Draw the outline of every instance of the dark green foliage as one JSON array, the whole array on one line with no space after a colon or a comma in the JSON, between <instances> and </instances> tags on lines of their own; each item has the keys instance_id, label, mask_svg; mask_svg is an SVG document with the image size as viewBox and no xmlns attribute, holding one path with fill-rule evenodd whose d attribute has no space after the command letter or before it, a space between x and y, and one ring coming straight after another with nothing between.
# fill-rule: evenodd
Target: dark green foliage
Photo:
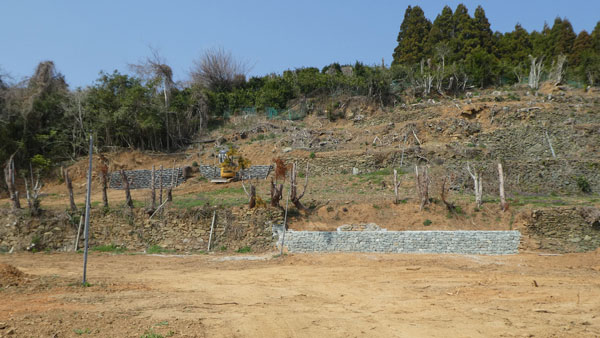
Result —
<instances>
[{"instance_id":1,"label":"dark green foliage","mask_svg":"<svg viewBox=\"0 0 600 338\"><path fill-rule=\"evenodd\" d=\"M591 186L589 182L585 176L578 176L577 178L576 176L576 181L577 185L581 192L586 193L591 193Z\"/></svg>"},{"instance_id":2,"label":"dark green foliage","mask_svg":"<svg viewBox=\"0 0 600 338\"><path fill-rule=\"evenodd\" d=\"M416 63L425 57L425 45L432 26L431 22L426 18L422 9L418 6L413 7L409 6L406 10L403 21L400 27L400 31L397 38L398 46L395 48L393 56L393 64L399 64L406 63L411 64Z\"/></svg>"}]
</instances>

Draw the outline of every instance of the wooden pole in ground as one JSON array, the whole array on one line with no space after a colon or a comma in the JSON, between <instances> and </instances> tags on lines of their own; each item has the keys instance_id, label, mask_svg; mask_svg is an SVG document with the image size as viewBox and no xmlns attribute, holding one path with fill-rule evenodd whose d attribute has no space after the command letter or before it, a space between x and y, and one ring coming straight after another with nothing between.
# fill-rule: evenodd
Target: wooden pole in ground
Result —
<instances>
[{"instance_id":1,"label":"wooden pole in ground","mask_svg":"<svg viewBox=\"0 0 600 338\"><path fill-rule=\"evenodd\" d=\"M213 213L213 217L212 219L210 231L209 236L208 247L207 251L210 252L211 246L212 236L215 222L216 216L216 209Z\"/></svg>"},{"instance_id":2,"label":"wooden pole in ground","mask_svg":"<svg viewBox=\"0 0 600 338\"><path fill-rule=\"evenodd\" d=\"M68 190L70 203L70 208L73 213L77 212L77 208L75 203L74 201L74 197L72 183L68 173L68 169L64 168L63 171L66 185Z\"/></svg>"},{"instance_id":3,"label":"wooden pole in ground","mask_svg":"<svg viewBox=\"0 0 600 338\"><path fill-rule=\"evenodd\" d=\"M84 236L85 240L84 249L84 256L83 277L83 281L82 283L85 287L86 283L87 263L88 252L89 238L89 232L90 210L91 203L90 198L91 198L92 168L93 142L93 137L90 131L89 146L89 162L87 182L86 204L85 213L85 225Z\"/></svg>"},{"instance_id":4,"label":"wooden pole in ground","mask_svg":"<svg viewBox=\"0 0 600 338\"><path fill-rule=\"evenodd\" d=\"M286 202L286 207L285 211L283 228L283 232L280 250L280 257L283 257L283 250L285 238L285 236L287 229L287 218L289 203L290 198L291 194L291 189L290 187L290 192L287 197Z\"/></svg>"}]
</instances>

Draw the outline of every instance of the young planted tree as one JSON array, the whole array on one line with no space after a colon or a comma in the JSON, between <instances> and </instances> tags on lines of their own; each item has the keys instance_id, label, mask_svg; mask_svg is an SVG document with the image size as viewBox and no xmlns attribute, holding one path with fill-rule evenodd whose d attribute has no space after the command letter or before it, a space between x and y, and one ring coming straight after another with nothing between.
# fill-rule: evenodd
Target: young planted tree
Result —
<instances>
[{"instance_id":1,"label":"young planted tree","mask_svg":"<svg viewBox=\"0 0 600 338\"><path fill-rule=\"evenodd\" d=\"M544 57L543 56L538 59L537 57L532 57L530 54L529 57L531 64L529 76L529 82L528 84L531 89L536 89L536 91L539 87L539 84L541 77L543 62Z\"/></svg>"},{"instance_id":2,"label":"young planted tree","mask_svg":"<svg viewBox=\"0 0 600 338\"><path fill-rule=\"evenodd\" d=\"M16 172L14 162L14 153L9 158L4 167L4 172L5 180L8 190L10 199L12 203L12 207L13 211L21 209L18 190L16 189L15 180Z\"/></svg>"},{"instance_id":3,"label":"young planted tree","mask_svg":"<svg viewBox=\"0 0 600 338\"><path fill-rule=\"evenodd\" d=\"M472 178L474 182L474 192L475 196L476 206L478 209L481 208L482 202L482 178L481 171L477 169L472 170L468 162L466 167L469 174Z\"/></svg>"},{"instance_id":4,"label":"young planted tree","mask_svg":"<svg viewBox=\"0 0 600 338\"><path fill-rule=\"evenodd\" d=\"M23 175L26 191L26 196L31 216L39 216L41 213L39 194L41 190L42 186L40 179L40 174L39 169L36 173L36 178L34 182L33 168L30 162L30 175L31 185L28 184L28 178Z\"/></svg>"}]
</instances>

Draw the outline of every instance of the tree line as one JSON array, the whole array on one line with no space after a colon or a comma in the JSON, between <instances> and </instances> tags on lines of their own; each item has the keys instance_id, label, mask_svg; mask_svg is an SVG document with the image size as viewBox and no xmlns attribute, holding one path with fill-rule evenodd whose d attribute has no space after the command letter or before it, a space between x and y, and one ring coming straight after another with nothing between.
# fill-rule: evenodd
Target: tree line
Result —
<instances>
[{"instance_id":1,"label":"tree line","mask_svg":"<svg viewBox=\"0 0 600 338\"><path fill-rule=\"evenodd\" d=\"M13 153L17 167L28 168L30 163L39 169L74 159L86 153L87 132L93 131L98 151L120 148L160 151L172 151L188 144L211 124L245 108L261 111L288 108L293 100L346 95L361 95L384 107L401 101L403 96L457 95L471 87L481 87L529 82L535 88L543 76L556 78L556 82L573 81L588 85L597 85L600 81L600 21L591 33L584 31L576 34L567 19L556 18L552 26L545 25L541 31L528 32L517 23L513 31L505 33L493 32L482 7L478 7L472 17L461 3L454 11L446 6L433 22L427 19L419 6L408 6L401 24L391 65L366 65L360 62L348 65L333 63L322 68L307 67L247 78L250 68L223 49L208 49L194 63L186 81L174 82L172 69L156 50L151 50L150 56L136 64L130 65L130 72L101 72L95 82L84 88L71 89L52 61L40 62L31 76L22 81L14 82L0 71L0 163L4 163Z\"/></svg>"},{"instance_id":2,"label":"tree line","mask_svg":"<svg viewBox=\"0 0 600 338\"><path fill-rule=\"evenodd\" d=\"M556 17L551 27L545 23L542 30L529 32L517 23L513 31L504 33L493 32L483 8L478 5L472 17L465 5L459 4L454 11L446 5L433 22L426 18L422 9L418 6L410 6L406 9L397 39L398 44L393 53L393 66L403 67L426 83L428 79L436 84L424 89L437 89L440 93L470 85L480 87L520 83L529 76L532 59L541 60L542 70L549 76L560 69L563 81L574 81L588 85L597 85L600 81L600 21L590 34L586 30L576 33L568 19Z\"/></svg>"}]
</instances>

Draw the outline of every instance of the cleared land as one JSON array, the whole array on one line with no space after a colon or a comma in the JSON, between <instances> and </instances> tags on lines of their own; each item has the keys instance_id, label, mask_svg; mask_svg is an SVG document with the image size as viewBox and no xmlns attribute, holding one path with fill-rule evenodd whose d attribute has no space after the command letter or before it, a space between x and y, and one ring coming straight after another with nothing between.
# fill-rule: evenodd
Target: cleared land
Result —
<instances>
[{"instance_id":1,"label":"cleared land","mask_svg":"<svg viewBox=\"0 0 600 338\"><path fill-rule=\"evenodd\" d=\"M538 253L527 253L511 256L329 254L290 255L280 259L268 254L261 256L226 256L212 255L172 256L92 254L89 263L89 287L78 286L82 260L80 254L0 254L0 335L58 337L82 335L132 337L154 334L178 337L420 337L600 337L600 250L588 253L557 256L542 256ZM26 274L21 275L1 263L13 265Z\"/></svg>"}]
</instances>

